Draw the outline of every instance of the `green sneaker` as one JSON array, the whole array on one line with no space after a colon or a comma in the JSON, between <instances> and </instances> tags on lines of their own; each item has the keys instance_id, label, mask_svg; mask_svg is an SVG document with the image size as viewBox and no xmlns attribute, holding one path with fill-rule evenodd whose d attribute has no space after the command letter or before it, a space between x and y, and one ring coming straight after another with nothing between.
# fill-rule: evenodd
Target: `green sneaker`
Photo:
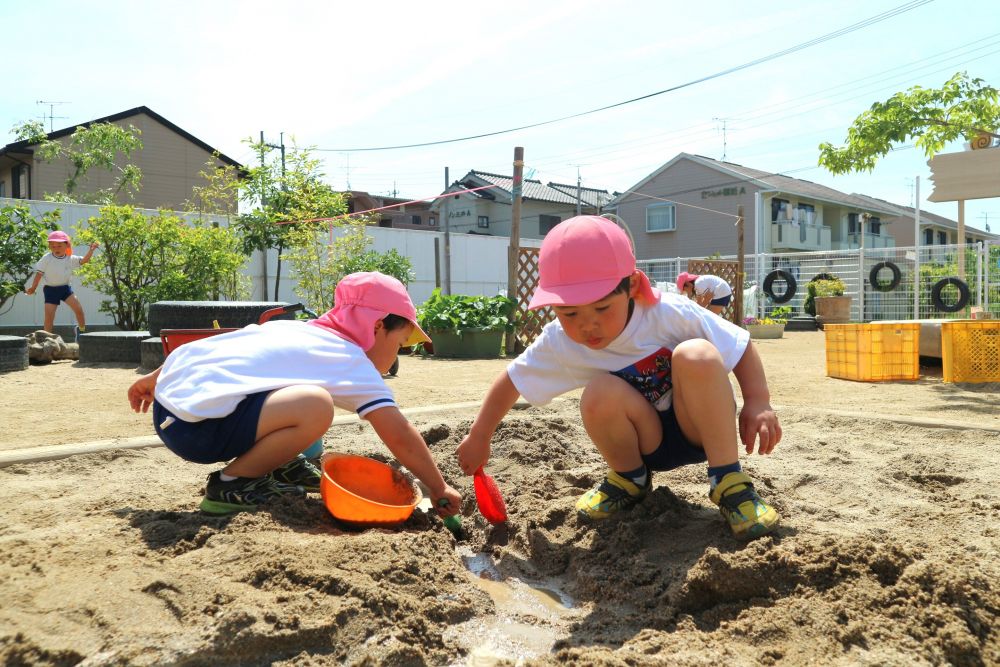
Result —
<instances>
[{"instance_id":1,"label":"green sneaker","mask_svg":"<svg viewBox=\"0 0 1000 667\"><path fill-rule=\"evenodd\" d=\"M209 474L204 496L199 508L206 513L221 515L255 510L259 504L263 504L281 495L294 495L305 496L305 491L301 487L281 483L275 480L269 475L259 478L239 478L229 481L221 481L219 470Z\"/></svg>"},{"instance_id":2,"label":"green sneaker","mask_svg":"<svg viewBox=\"0 0 1000 667\"><path fill-rule=\"evenodd\" d=\"M779 514L758 496L749 477L742 472L732 472L725 475L710 495L712 502L719 506L721 514L725 517L736 537L742 539L753 539L769 533L779 522Z\"/></svg>"},{"instance_id":3,"label":"green sneaker","mask_svg":"<svg viewBox=\"0 0 1000 667\"><path fill-rule=\"evenodd\" d=\"M307 491L318 492L322 475L319 469L305 457L300 454L296 458L273 471L271 475L275 480L284 484L299 486Z\"/></svg>"},{"instance_id":4,"label":"green sneaker","mask_svg":"<svg viewBox=\"0 0 1000 667\"><path fill-rule=\"evenodd\" d=\"M648 493L652 484L652 476L651 472L647 474L647 483L641 487L612 470L601 484L584 494L576 503L576 508L580 518L588 520L599 520L607 518L613 514L621 511L630 509L643 499Z\"/></svg>"}]
</instances>

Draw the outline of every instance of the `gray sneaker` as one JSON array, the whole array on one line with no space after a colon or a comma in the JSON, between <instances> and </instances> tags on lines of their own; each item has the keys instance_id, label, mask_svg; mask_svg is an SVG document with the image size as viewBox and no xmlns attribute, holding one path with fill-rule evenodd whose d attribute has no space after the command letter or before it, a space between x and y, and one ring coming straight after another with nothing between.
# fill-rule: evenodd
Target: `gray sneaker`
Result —
<instances>
[{"instance_id":1,"label":"gray sneaker","mask_svg":"<svg viewBox=\"0 0 1000 667\"><path fill-rule=\"evenodd\" d=\"M271 475L275 480L284 484L299 486L307 491L318 492L322 475L319 469L300 453L296 458L273 471Z\"/></svg>"},{"instance_id":2,"label":"gray sneaker","mask_svg":"<svg viewBox=\"0 0 1000 667\"><path fill-rule=\"evenodd\" d=\"M223 515L243 511L251 511L256 509L258 505L263 504L281 495L305 496L305 490L299 486L284 484L274 479L269 475L259 478L239 478L229 481L221 481L219 470L209 474L204 497L200 505L201 510L209 514Z\"/></svg>"}]
</instances>

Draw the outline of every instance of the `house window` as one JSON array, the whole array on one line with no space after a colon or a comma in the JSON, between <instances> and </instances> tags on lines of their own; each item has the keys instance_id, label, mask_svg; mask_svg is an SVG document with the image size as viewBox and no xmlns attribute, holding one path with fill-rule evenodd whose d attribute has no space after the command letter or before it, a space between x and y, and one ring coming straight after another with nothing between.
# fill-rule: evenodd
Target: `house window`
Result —
<instances>
[{"instance_id":1,"label":"house window","mask_svg":"<svg viewBox=\"0 0 1000 667\"><path fill-rule=\"evenodd\" d=\"M489 216L478 216L477 221L477 227L482 228L489 229Z\"/></svg>"},{"instance_id":2,"label":"house window","mask_svg":"<svg viewBox=\"0 0 1000 667\"><path fill-rule=\"evenodd\" d=\"M11 193L11 197L17 199L28 199L28 167L25 165L17 165L12 168L11 173L12 184Z\"/></svg>"},{"instance_id":3,"label":"house window","mask_svg":"<svg viewBox=\"0 0 1000 667\"><path fill-rule=\"evenodd\" d=\"M771 198L771 204L772 214L771 221L776 222L780 220L786 220L788 215L790 201L778 198Z\"/></svg>"},{"instance_id":4,"label":"house window","mask_svg":"<svg viewBox=\"0 0 1000 667\"><path fill-rule=\"evenodd\" d=\"M924 229L924 245L933 245L933 230L929 229Z\"/></svg>"},{"instance_id":5,"label":"house window","mask_svg":"<svg viewBox=\"0 0 1000 667\"><path fill-rule=\"evenodd\" d=\"M858 220L860 215L856 213L849 213L848 216L848 235L854 235L858 233L859 225Z\"/></svg>"},{"instance_id":6,"label":"house window","mask_svg":"<svg viewBox=\"0 0 1000 667\"><path fill-rule=\"evenodd\" d=\"M437 224L436 218L432 216L433 217L429 217L428 221L428 225L431 226L436 226Z\"/></svg>"},{"instance_id":7,"label":"house window","mask_svg":"<svg viewBox=\"0 0 1000 667\"><path fill-rule=\"evenodd\" d=\"M646 232L672 231L676 229L675 205L671 203L660 203L648 205L646 209Z\"/></svg>"},{"instance_id":8,"label":"house window","mask_svg":"<svg viewBox=\"0 0 1000 667\"><path fill-rule=\"evenodd\" d=\"M870 234L874 236L880 236L880 218L875 216L869 217L868 225Z\"/></svg>"},{"instance_id":9,"label":"house window","mask_svg":"<svg viewBox=\"0 0 1000 667\"><path fill-rule=\"evenodd\" d=\"M938 231L938 243L941 245L948 245L948 235L946 231Z\"/></svg>"},{"instance_id":10,"label":"house window","mask_svg":"<svg viewBox=\"0 0 1000 667\"><path fill-rule=\"evenodd\" d=\"M815 220L815 206L810 204L796 203L793 210L793 220L802 223L813 224Z\"/></svg>"},{"instance_id":11,"label":"house window","mask_svg":"<svg viewBox=\"0 0 1000 667\"><path fill-rule=\"evenodd\" d=\"M5 191L6 182L0 181L0 198L2 198L6 196Z\"/></svg>"},{"instance_id":12,"label":"house window","mask_svg":"<svg viewBox=\"0 0 1000 667\"><path fill-rule=\"evenodd\" d=\"M411 215L411 224L416 225L420 225L422 224L422 220L420 215Z\"/></svg>"},{"instance_id":13,"label":"house window","mask_svg":"<svg viewBox=\"0 0 1000 667\"><path fill-rule=\"evenodd\" d=\"M549 232L557 225L561 222L561 218L558 216L539 214L539 230L541 235L544 236Z\"/></svg>"}]
</instances>

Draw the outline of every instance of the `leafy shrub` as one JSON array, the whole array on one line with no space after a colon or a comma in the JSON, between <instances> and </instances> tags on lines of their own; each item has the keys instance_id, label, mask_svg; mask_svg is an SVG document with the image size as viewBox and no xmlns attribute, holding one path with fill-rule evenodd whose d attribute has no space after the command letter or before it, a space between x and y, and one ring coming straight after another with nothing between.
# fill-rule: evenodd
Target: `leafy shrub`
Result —
<instances>
[{"instance_id":1,"label":"leafy shrub","mask_svg":"<svg viewBox=\"0 0 1000 667\"><path fill-rule=\"evenodd\" d=\"M792 309L788 306L781 306L773 309L769 316L761 318L752 317L746 317L742 320L743 325L762 324L785 324Z\"/></svg>"},{"instance_id":2,"label":"leafy shrub","mask_svg":"<svg viewBox=\"0 0 1000 667\"><path fill-rule=\"evenodd\" d=\"M510 316L514 312L515 301L501 295L491 297L441 294L440 289L435 289L431 296L418 310L418 322L426 332L452 332L460 334L463 330L472 329L491 331L511 331L513 327Z\"/></svg>"},{"instance_id":3,"label":"leafy shrub","mask_svg":"<svg viewBox=\"0 0 1000 667\"><path fill-rule=\"evenodd\" d=\"M810 315L815 316L816 312L814 298L820 297L843 296L845 289L843 281L837 277L829 274L820 274L825 277L816 277L807 284L807 296L803 304L803 310Z\"/></svg>"},{"instance_id":4,"label":"leafy shrub","mask_svg":"<svg viewBox=\"0 0 1000 667\"><path fill-rule=\"evenodd\" d=\"M23 291L25 283L32 276L34 265L47 251L46 236L48 231L57 229L56 221L59 217L59 210L47 213L40 219L33 218L27 206L21 205L10 205L0 208L0 308Z\"/></svg>"}]
</instances>

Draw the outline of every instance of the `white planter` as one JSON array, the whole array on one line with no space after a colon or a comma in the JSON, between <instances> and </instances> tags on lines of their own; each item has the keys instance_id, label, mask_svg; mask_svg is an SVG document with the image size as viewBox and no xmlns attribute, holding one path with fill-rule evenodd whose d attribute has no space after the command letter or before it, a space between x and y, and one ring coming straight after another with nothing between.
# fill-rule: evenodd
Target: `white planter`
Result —
<instances>
[{"instance_id":1,"label":"white planter","mask_svg":"<svg viewBox=\"0 0 1000 667\"><path fill-rule=\"evenodd\" d=\"M779 339L783 337L785 323L780 323L776 324L747 324L746 327L750 335L751 339Z\"/></svg>"}]
</instances>

